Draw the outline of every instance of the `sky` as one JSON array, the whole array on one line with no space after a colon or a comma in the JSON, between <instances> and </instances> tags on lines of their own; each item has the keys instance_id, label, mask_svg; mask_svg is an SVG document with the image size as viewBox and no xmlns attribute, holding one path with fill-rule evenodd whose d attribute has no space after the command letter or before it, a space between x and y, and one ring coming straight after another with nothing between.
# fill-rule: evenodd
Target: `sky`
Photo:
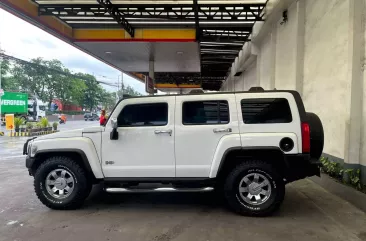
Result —
<instances>
[{"instance_id":1,"label":"sky","mask_svg":"<svg viewBox=\"0 0 366 241\"><path fill-rule=\"evenodd\" d=\"M121 72L98 60L70 45L25 21L9 13L2 9L0 9L0 48L5 51L5 54L13 56L28 61L33 58L41 57L47 60L54 59L60 60L66 67L75 72L79 72L93 74L99 80L107 82L116 83L120 77ZM142 94L145 94L145 87L143 83L129 76L123 75L124 85L129 85ZM117 87L113 87L102 85L106 89L109 91L116 91ZM14 31L17 30L21 29L21 31Z\"/></svg>"}]
</instances>

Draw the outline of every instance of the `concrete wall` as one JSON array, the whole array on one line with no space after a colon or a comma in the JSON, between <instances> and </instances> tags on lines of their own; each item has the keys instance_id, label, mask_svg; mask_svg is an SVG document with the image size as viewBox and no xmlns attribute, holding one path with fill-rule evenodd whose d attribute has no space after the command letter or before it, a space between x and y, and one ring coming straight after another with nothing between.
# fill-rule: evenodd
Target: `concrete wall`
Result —
<instances>
[{"instance_id":1,"label":"concrete wall","mask_svg":"<svg viewBox=\"0 0 366 241\"><path fill-rule=\"evenodd\" d=\"M274 27L276 28L277 35L276 37L277 41L276 48L276 52L275 79L275 84L276 88L281 89L295 89L295 75L296 67L295 69L296 60L295 51L297 43L296 42L297 38L296 33L296 16L297 18L296 9L296 3L293 3L288 10L288 22L281 25L282 19L279 19ZM269 39L269 36L266 37Z\"/></svg>"},{"instance_id":2,"label":"concrete wall","mask_svg":"<svg viewBox=\"0 0 366 241\"><path fill-rule=\"evenodd\" d=\"M307 0L305 3L305 30L303 95L303 99L305 103L306 110L312 112L317 113L325 125L324 124L325 138L326 136L324 151L329 154L344 159L345 155L345 142L346 124L349 118L350 110L350 91L351 81L347 79L348 65L348 28L349 24L348 17L348 0L329 0L325 1Z\"/></svg>"},{"instance_id":3,"label":"concrete wall","mask_svg":"<svg viewBox=\"0 0 366 241\"><path fill-rule=\"evenodd\" d=\"M324 153L344 160L345 165L359 166L365 170L363 177L366 181L366 87L365 80L366 52L365 48L366 36L366 17L365 0L283 0L279 1L269 0L269 3L273 3L265 22L255 24L251 38L251 43L258 52L256 64L246 70L239 81L243 81L245 91L253 85L259 85L266 89L295 89L302 95L306 110L318 114L323 122L325 137ZM284 9L288 11L288 22L282 23L282 13ZM234 86L242 86L239 82Z\"/></svg>"},{"instance_id":4,"label":"concrete wall","mask_svg":"<svg viewBox=\"0 0 366 241\"><path fill-rule=\"evenodd\" d=\"M256 62L254 62L243 72L242 76L243 75L244 86L244 90L247 90L254 86L258 86L257 79L257 70L256 66L257 66Z\"/></svg>"},{"instance_id":5,"label":"concrete wall","mask_svg":"<svg viewBox=\"0 0 366 241\"><path fill-rule=\"evenodd\" d=\"M260 45L260 57L258 63L259 78L258 80L260 81L259 85L265 89L267 90L272 89L274 88L275 72L275 66L274 62L276 57L275 54L275 42L272 41L276 39L276 33L269 33L268 35L263 41Z\"/></svg>"}]
</instances>

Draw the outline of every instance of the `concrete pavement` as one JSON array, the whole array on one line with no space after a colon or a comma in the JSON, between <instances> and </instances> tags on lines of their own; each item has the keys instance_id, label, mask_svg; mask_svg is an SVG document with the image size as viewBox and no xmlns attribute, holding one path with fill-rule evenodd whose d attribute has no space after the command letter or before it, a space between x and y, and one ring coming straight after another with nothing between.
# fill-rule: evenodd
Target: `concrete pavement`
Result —
<instances>
[{"instance_id":1,"label":"concrete pavement","mask_svg":"<svg viewBox=\"0 0 366 241\"><path fill-rule=\"evenodd\" d=\"M257 241L272 240L292 240L307 241L311 240L332 241L357 241L366 240L366 214L342 199L328 192L310 180L304 180L288 185L286 189L286 198L279 212L272 217L262 218L254 218L238 216L227 210L219 197L212 193L178 193L123 194L115 195L103 193L97 185L81 210L71 211L56 211L48 209L39 202L33 190L33 178L29 176L24 165L24 157L20 157L23 140L19 138L0 138L0 241L16 240L21 241L71 240L86 241L114 240L179 241L192 240L196 241L249 240ZM85 125L85 122L74 124L75 129Z\"/></svg>"}]
</instances>

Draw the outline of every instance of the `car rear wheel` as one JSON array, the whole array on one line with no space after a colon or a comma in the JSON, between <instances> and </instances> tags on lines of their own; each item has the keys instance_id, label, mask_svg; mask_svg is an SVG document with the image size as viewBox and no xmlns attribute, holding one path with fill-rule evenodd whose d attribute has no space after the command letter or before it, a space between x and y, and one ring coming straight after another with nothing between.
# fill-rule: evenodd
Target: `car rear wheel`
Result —
<instances>
[{"instance_id":1,"label":"car rear wheel","mask_svg":"<svg viewBox=\"0 0 366 241\"><path fill-rule=\"evenodd\" d=\"M261 161L248 161L236 167L235 167L227 177L224 186L224 194L230 208L241 215L256 216L266 216L271 214L279 208L284 198L285 190L285 186L282 178L272 166L265 162Z\"/></svg>"},{"instance_id":2,"label":"car rear wheel","mask_svg":"<svg viewBox=\"0 0 366 241\"><path fill-rule=\"evenodd\" d=\"M58 156L50 158L40 165L35 174L34 185L35 191L38 197L43 204L52 209L75 209L80 207L91 191L91 184L87 179L86 174L82 168L74 161L67 157Z\"/></svg>"}]
</instances>

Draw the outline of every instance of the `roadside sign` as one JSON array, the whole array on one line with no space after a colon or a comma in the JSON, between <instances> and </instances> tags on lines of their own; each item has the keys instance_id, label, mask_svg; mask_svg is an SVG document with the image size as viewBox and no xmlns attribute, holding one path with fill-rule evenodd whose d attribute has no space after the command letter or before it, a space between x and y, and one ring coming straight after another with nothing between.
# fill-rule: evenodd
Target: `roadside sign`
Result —
<instances>
[{"instance_id":1,"label":"roadside sign","mask_svg":"<svg viewBox=\"0 0 366 241\"><path fill-rule=\"evenodd\" d=\"M145 76L145 91L150 94L153 94L154 92L154 86L153 79L151 77L147 76Z\"/></svg>"},{"instance_id":2,"label":"roadside sign","mask_svg":"<svg viewBox=\"0 0 366 241\"><path fill-rule=\"evenodd\" d=\"M2 89L0 89L0 97L4 95L4 90Z\"/></svg>"},{"instance_id":3,"label":"roadside sign","mask_svg":"<svg viewBox=\"0 0 366 241\"><path fill-rule=\"evenodd\" d=\"M4 92L4 94L1 98L1 112L2 114L13 113L28 113L28 94L24 93L10 92Z\"/></svg>"},{"instance_id":4,"label":"roadside sign","mask_svg":"<svg viewBox=\"0 0 366 241\"><path fill-rule=\"evenodd\" d=\"M14 114L6 114L5 117L6 126L6 130L13 130L14 128Z\"/></svg>"}]
</instances>

